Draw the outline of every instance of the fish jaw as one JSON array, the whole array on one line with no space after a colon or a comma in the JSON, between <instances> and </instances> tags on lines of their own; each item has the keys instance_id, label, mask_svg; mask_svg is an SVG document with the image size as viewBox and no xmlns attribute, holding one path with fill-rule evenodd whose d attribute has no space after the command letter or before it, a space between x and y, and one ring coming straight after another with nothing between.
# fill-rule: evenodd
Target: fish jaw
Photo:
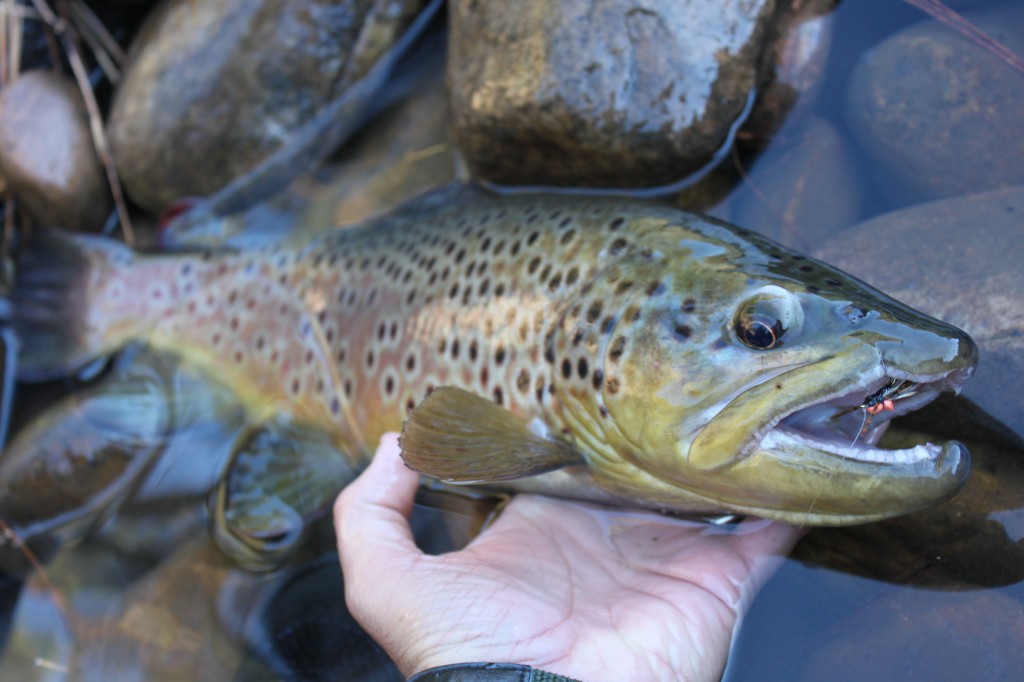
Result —
<instances>
[{"instance_id":1,"label":"fish jaw","mask_svg":"<svg viewBox=\"0 0 1024 682\"><path fill-rule=\"evenodd\" d=\"M846 343L825 357L769 376L723 402L720 410L690 438L682 437L678 454L687 462L671 473L662 467L658 473L687 488L695 485L716 491L731 508L779 520L810 525L841 525L865 522L907 513L948 500L962 488L970 473L970 456L962 443L922 444L902 450L888 450L876 446L891 419L925 406L946 390L957 392L975 371L978 350L968 335L951 327L931 331L933 337L900 344L893 341L921 331L904 329L897 337L892 320L875 320L847 338Z\"/></svg>"}]
</instances>

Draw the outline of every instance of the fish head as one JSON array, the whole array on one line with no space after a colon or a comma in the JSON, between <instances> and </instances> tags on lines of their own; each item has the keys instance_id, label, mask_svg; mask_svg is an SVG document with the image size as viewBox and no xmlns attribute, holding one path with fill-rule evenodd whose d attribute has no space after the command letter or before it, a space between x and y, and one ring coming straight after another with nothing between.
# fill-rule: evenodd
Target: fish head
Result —
<instances>
[{"instance_id":1,"label":"fish head","mask_svg":"<svg viewBox=\"0 0 1024 682\"><path fill-rule=\"evenodd\" d=\"M652 246L624 258L605 283L603 295L619 311L600 351L601 383L594 386L602 418L594 419L600 445L592 448L595 476L616 492L636 496L660 489L665 507L719 508L810 525L841 525L864 522L910 512L949 499L963 486L970 471L969 455L961 443L923 444L904 450L885 450L877 445L890 419L921 407L946 390L958 391L977 366L978 348L965 332L909 308L853 277L738 228L704 221L692 225L663 227ZM641 284L623 289L622 280Z\"/></svg>"}]
</instances>

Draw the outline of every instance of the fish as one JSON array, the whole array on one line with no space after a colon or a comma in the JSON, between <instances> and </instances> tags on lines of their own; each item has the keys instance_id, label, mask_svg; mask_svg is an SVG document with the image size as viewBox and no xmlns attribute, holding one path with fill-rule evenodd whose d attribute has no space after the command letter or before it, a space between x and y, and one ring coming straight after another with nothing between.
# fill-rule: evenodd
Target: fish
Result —
<instances>
[{"instance_id":1,"label":"fish","mask_svg":"<svg viewBox=\"0 0 1024 682\"><path fill-rule=\"evenodd\" d=\"M240 554L278 556L299 539L302 520L366 466L382 433L398 430L405 463L439 485L523 492L695 515L744 514L804 525L850 525L900 515L950 499L970 474L970 453L956 441L888 451L877 444L890 420L927 404L944 391L958 391L977 366L978 348L964 331L920 313L841 271L731 224L638 199L540 194L500 194L475 186L451 186L428 193L360 226L324 232L298 245L292 239L261 248L142 254L107 239L39 231L22 248L12 295L20 378L31 381L63 375L134 342L177 355L182 364L231 388L249 417L213 502L221 544ZM896 383L889 407L865 420L867 400Z\"/></svg>"}]
</instances>

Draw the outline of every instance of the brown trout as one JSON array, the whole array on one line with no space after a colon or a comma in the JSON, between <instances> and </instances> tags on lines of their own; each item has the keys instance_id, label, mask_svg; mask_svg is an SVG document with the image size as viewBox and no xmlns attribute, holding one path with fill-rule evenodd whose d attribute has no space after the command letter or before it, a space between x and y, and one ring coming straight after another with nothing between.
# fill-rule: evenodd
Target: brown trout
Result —
<instances>
[{"instance_id":1,"label":"brown trout","mask_svg":"<svg viewBox=\"0 0 1024 682\"><path fill-rule=\"evenodd\" d=\"M13 295L22 378L42 378L64 373L135 340L178 354L186 365L229 386L248 411L251 424L290 434L283 439L249 437L243 453L285 447L300 464L305 453L341 452L353 471L364 465L383 432L403 429L402 446L407 463L430 478L697 514L743 513L803 524L853 524L898 515L943 501L959 491L969 472L968 452L957 442L886 451L876 445L889 419L923 406L944 390L957 391L976 366L977 348L965 332L921 314L840 271L734 226L670 208L631 200L539 195L504 196L464 187L439 190L357 228L328 232L299 247L289 243L252 251L141 255L104 239L50 235L24 248ZM228 489L240 496L273 467L242 456L245 466ZM257 505L231 515L227 535L245 535L246 513L269 513ZM293 481L274 501L285 509L302 486Z\"/></svg>"}]
</instances>

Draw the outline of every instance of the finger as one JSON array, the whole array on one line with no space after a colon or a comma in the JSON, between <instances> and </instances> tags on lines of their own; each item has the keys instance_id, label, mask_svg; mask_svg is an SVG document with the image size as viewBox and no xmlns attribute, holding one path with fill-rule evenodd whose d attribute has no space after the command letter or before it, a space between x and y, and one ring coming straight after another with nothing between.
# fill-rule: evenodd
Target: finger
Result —
<instances>
[{"instance_id":1,"label":"finger","mask_svg":"<svg viewBox=\"0 0 1024 682\"><path fill-rule=\"evenodd\" d=\"M418 483L418 476L402 463L396 434L387 434L383 439L369 467L339 495L334 508L334 518L339 552L344 573L353 577L365 569L372 571L376 567L402 563L421 555L413 540L407 517L412 507Z\"/></svg>"}]
</instances>

